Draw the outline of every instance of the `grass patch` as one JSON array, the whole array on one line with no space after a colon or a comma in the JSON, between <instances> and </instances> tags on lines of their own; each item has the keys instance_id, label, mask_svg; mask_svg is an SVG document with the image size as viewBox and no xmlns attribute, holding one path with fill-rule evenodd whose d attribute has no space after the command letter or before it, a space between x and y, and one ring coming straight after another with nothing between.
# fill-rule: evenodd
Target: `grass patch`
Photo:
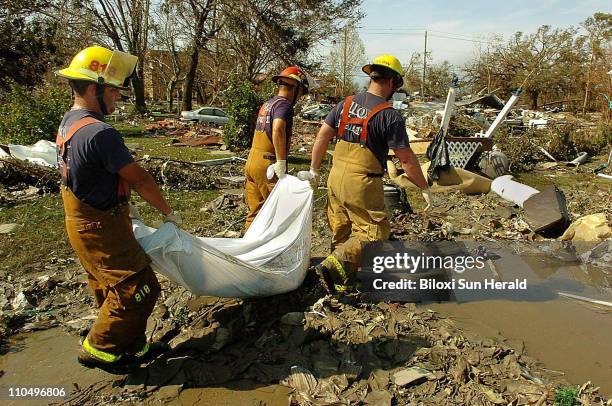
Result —
<instances>
[{"instance_id":1,"label":"grass patch","mask_svg":"<svg viewBox=\"0 0 612 406\"><path fill-rule=\"evenodd\" d=\"M43 196L29 203L13 207L0 209L0 223L16 223L21 225L10 235L0 235L0 267L12 274L20 274L26 272L41 270L46 263L53 257L65 258L74 256L65 232L63 206L59 194Z\"/></svg>"},{"instance_id":2,"label":"grass patch","mask_svg":"<svg viewBox=\"0 0 612 406\"><path fill-rule=\"evenodd\" d=\"M223 157L223 155L217 155L213 154L214 150L211 150L200 147L191 147L187 146L179 147L169 145L173 137L160 136L158 137L129 137L124 137L126 145L131 148L136 150L138 158L148 154L151 157L159 157L190 162L205 160Z\"/></svg>"},{"instance_id":3,"label":"grass patch","mask_svg":"<svg viewBox=\"0 0 612 406\"><path fill-rule=\"evenodd\" d=\"M20 225L12 234L0 235L0 268L11 274L20 274L39 271L54 257L65 258L76 257L69 243L65 229L63 207L60 195L44 195L33 202L9 208L0 208L0 224L15 223ZM199 211L203 206L219 195L220 191L196 191L192 192L176 191L168 191L163 193L172 207L181 213L184 221L183 228L190 232L206 236L210 236L225 229L236 215L237 220L242 213L238 212L225 213L221 216L213 216L209 213ZM147 204L136 194L132 199L137 202L141 214L147 225L154 226L161 224L162 216L158 211Z\"/></svg>"},{"instance_id":4,"label":"grass patch","mask_svg":"<svg viewBox=\"0 0 612 406\"><path fill-rule=\"evenodd\" d=\"M552 171L548 174L556 176L545 176L547 173L535 172L531 172L521 173L516 176L517 181L528 185L540 190L548 185L553 184L563 191L579 191L587 193L594 193L601 190L606 190L610 191L612 188L612 183L608 180L597 176L591 173L569 173L565 172L561 173Z\"/></svg>"},{"instance_id":5,"label":"grass patch","mask_svg":"<svg viewBox=\"0 0 612 406\"><path fill-rule=\"evenodd\" d=\"M215 198L219 196L221 192L216 190L206 190L204 191L164 191L163 193L169 204L174 210L180 213L183 219L183 223L182 228L187 231L192 232L199 230L201 228L213 228L218 222L208 213L199 210ZM132 197L136 203L142 218L147 225L156 227L160 225L162 221L162 215L138 196ZM206 234L207 237L213 234Z\"/></svg>"},{"instance_id":6,"label":"grass patch","mask_svg":"<svg viewBox=\"0 0 612 406\"><path fill-rule=\"evenodd\" d=\"M560 387L555 395L554 404L557 406L576 406L581 405L577 398L578 390L574 388L566 387Z\"/></svg>"},{"instance_id":7,"label":"grass patch","mask_svg":"<svg viewBox=\"0 0 612 406\"><path fill-rule=\"evenodd\" d=\"M134 126L129 124L125 122L116 122L116 123L112 121L108 123L111 125L125 137L133 137L144 136L144 126L142 125Z\"/></svg>"}]
</instances>

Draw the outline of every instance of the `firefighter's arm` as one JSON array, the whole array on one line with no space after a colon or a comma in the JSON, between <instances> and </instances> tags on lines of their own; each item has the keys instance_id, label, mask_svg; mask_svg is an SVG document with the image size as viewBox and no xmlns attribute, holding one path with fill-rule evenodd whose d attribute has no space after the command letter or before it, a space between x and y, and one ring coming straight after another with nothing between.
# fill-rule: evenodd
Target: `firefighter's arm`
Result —
<instances>
[{"instance_id":1,"label":"firefighter's arm","mask_svg":"<svg viewBox=\"0 0 612 406\"><path fill-rule=\"evenodd\" d=\"M119 176L127 182L133 190L134 190L146 201L158 210L165 216L170 216L173 212L167 203L153 177L143 168L137 162L132 162L119 170Z\"/></svg>"},{"instance_id":2,"label":"firefighter's arm","mask_svg":"<svg viewBox=\"0 0 612 406\"><path fill-rule=\"evenodd\" d=\"M410 181L421 189L424 190L430 188L424 176L415 154L410 147L404 147L406 148L393 149L395 155L399 160L404 171L406 175Z\"/></svg>"},{"instance_id":3,"label":"firefighter's arm","mask_svg":"<svg viewBox=\"0 0 612 406\"><path fill-rule=\"evenodd\" d=\"M329 143L336 135L336 130L328 124L323 123L316 137L315 142L313 146L311 162L311 168L317 171L319 170L322 162L327 151Z\"/></svg>"},{"instance_id":4,"label":"firefighter's arm","mask_svg":"<svg viewBox=\"0 0 612 406\"><path fill-rule=\"evenodd\" d=\"M277 160L282 160L286 161L287 157L286 123L285 120L277 118L273 120L272 127L272 139L275 151L275 155Z\"/></svg>"},{"instance_id":5,"label":"firefighter's arm","mask_svg":"<svg viewBox=\"0 0 612 406\"><path fill-rule=\"evenodd\" d=\"M421 189L423 197L427 204L425 210L427 210L433 206L433 202L428 183L424 176L416 156L410 147L393 149L395 155L399 160L408 180Z\"/></svg>"}]
</instances>

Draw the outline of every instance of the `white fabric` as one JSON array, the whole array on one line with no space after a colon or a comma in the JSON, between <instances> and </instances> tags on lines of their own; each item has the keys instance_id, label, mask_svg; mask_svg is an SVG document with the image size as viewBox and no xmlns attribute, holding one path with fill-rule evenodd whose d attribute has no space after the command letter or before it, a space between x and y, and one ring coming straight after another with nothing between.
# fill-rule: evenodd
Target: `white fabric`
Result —
<instances>
[{"instance_id":1,"label":"white fabric","mask_svg":"<svg viewBox=\"0 0 612 406\"><path fill-rule=\"evenodd\" d=\"M26 146L9 144L9 149L11 156L21 160L25 160L35 164L51 167L58 167L57 154L57 148L54 142L43 140L41 140L31 146Z\"/></svg>"},{"instance_id":2,"label":"white fabric","mask_svg":"<svg viewBox=\"0 0 612 406\"><path fill-rule=\"evenodd\" d=\"M288 175L278 182L243 238L202 238L193 236L170 223L164 223L157 231L136 220L133 222L136 238L153 261L154 269L197 295L239 298L269 296L294 290L301 285L309 265L311 240L313 193L308 183Z\"/></svg>"}]
</instances>

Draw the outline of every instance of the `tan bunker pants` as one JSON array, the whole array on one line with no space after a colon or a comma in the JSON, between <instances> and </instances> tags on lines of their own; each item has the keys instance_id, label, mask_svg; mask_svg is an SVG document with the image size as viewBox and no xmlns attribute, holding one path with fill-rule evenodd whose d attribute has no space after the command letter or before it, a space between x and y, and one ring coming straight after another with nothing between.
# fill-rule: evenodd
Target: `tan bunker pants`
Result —
<instances>
[{"instance_id":1,"label":"tan bunker pants","mask_svg":"<svg viewBox=\"0 0 612 406\"><path fill-rule=\"evenodd\" d=\"M324 265L332 271L332 276L337 283L342 283L353 275L359 266L362 248L362 242L385 240L390 236L390 224L387 212L385 210L382 176L383 171L379 162L371 151L366 147L340 140L335 148L332 168L328 180L328 198L327 215L332 234L332 254L324 261Z\"/></svg>"},{"instance_id":2,"label":"tan bunker pants","mask_svg":"<svg viewBox=\"0 0 612 406\"><path fill-rule=\"evenodd\" d=\"M275 185L277 179L275 176L272 180L268 180L266 173L268 166L276 162L274 146L265 133L261 131L256 131L253 139L253 143L245 166L245 198L248 208L248 212L245 224L245 230L248 229Z\"/></svg>"},{"instance_id":3,"label":"tan bunker pants","mask_svg":"<svg viewBox=\"0 0 612 406\"><path fill-rule=\"evenodd\" d=\"M98 316L82 345L85 350L96 357L108 362L114 362L124 353L136 354L147 347L145 332L147 320L152 311L161 289L154 273L149 264L150 260L134 237L128 206L124 205L110 211L100 211L80 201L69 188L62 186L61 192L66 216L65 223L70 242L88 276L89 285L94 295L98 309Z\"/></svg>"}]
</instances>

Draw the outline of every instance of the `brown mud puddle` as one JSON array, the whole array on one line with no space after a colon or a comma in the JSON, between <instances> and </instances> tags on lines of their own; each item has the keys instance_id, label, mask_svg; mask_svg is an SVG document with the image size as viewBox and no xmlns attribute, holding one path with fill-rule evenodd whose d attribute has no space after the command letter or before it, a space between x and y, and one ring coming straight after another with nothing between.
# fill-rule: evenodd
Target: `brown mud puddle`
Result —
<instances>
[{"instance_id":1,"label":"brown mud puddle","mask_svg":"<svg viewBox=\"0 0 612 406\"><path fill-rule=\"evenodd\" d=\"M494 278L499 281L512 281L516 279L526 279L529 287L527 291L486 292L480 291L455 290L453 294L456 301L423 304L444 316L453 318L469 335L504 338L508 339L510 344L519 350L523 344L528 355L537 359L548 369L562 372L567 380L575 384L581 384L589 380L599 387L604 395L612 395L612 307L592 303L563 296L559 292L606 302L612 302L612 268L608 259L607 266L579 265L569 265L561 261L524 256L515 256L495 261L494 269L482 270L490 273L485 278Z\"/></svg>"},{"instance_id":2,"label":"brown mud puddle","mask_svg":"<svg viewBox=\"0 0 612 406\"><path fill-rule=\"evenodd\" d=\"M76 358L79 347L79 338L66 333L58 328L15 336L10 340L8 353L0 356L0 383L0 387L14 386L25 387L65 387L67 395L75 389L74 383L83 388L110 376L102 371L84 368L78 363ZM55 398L46 400L10 400L2 399L0 403L4 405L45 405L51 402L57 402L62 399Z\"/></svg>"},{"instance_id":3,"label":"brown mud puddle","mask_svg":"<svg viewBox=\"0 0 612 406\"><path fill-rule=\"evenodd\" d=\"M78 338L67 334L60 329L56 328L13 337L9 344L9 352L0 357L0 387L18 386L23 387L65 387L68 395L75 390L75 383L81 388L85 388L95 383L115 377L99 370L85 368L77 363L76 357L79 346ZM226 382L222 387L188 388L178 393L165 403L169 405L200 405L212 406L254 404L264 404L272 406L288 406L291 388L279 385L260 386L246 381ZM53 402L61 402L60 398L41 400L0 400L0 404L10 406L46 405Z\"/></svg>"}]
</instances>

